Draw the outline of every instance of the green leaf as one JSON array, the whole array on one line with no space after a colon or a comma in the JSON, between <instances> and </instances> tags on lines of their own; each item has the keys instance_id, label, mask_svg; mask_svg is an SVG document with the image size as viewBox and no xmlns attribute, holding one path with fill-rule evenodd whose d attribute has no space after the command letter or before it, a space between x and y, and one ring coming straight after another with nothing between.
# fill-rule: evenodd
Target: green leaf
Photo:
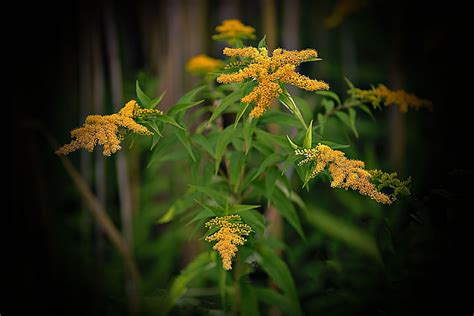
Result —
<instances>
[{"instance_id":1,"label":"green leaf","mask_svg":"<svg viewBox=\"0 0 474 316\"><path fill-rule=\"evenodd\" d=\"M375 121L375 117L373 115L372 111L364 104L360 104L358 107L363 111L369 115L372 119L374 121Z\"/></svg>"},{"instance_id":2,"label":"green leaf","mask_svg":"<svg viewBox=\"0 0 474 316\"><path fill-rule=\"evenodd\" d=\"M256 120L250 119L244 123L243 133L244 135L245 151L246 156L252 147L253 133L255 129L256 125Z\"/></svg>"},{"instance_id":3,"label":"green leaf","mask_svg":"<svg viewBox=\"0 0 474 316\"><path fill-rule=\"evenodd\" d=\"M163 114L164 115L160 115L156 116L156 119L164 123L174 126L183 130L184 130L184 127L179 124L175 119L167 115Z\"/></svg>"},{"instance_id":4,"label":"green leaf","mask_svg":"<svg viewBox=\"0 0 474 316\"><path fill-rule=\"evenodd\" d=\"M163 224L171 221L174 217L174 216L176 209L174 205L172 205L165 214L158 219L157 224Z\"/></svg>"},{"instance_id":5,"label":"green leaf","mask_svg":"<svg viewBox=\"0 0 474 316\"><path fill-rule=\"evenodd\" d=\"M290 112L294 114L305 128L307 127L303 117L298 107L284 85L282 85L282 89L283 91L280 95L278 99Z\"/></svg>"},{"instance_id":6,"label":"green leaf","mask_svg":"<svg viewBox=\"0 0 474 316\"><path fill-rule=\"evenodd\" d=\"M239 279L240 287L240 299L242 303L241 305L240 315L245 316L258 316L260 315L258 307L258 304L254 290L251 284L251 280L248 279L248 277L243 277Z\"/></svg>"},{"instance_id":7,"label":"green leaf","mask_svg":"<svg viewBox=\"0 0 474 316\"><path fill-rule=\"evenodd\" d=\"M236 90L225 97L221 102L214 110L208 122L209 125L212 122L218 117L231 105L235 103L240 100L243 96L244 89L241 87Z\"/></svg>"},{"instance_id":8,"label":"green leaf","mask_svg":"<svg viewBox=\"0 0 474 316\"><path fill-rule=\"evenodd\" d=\"M181 97L176 103L177 104L183 104L192 103L194 100L194 98L196 95L207 87L206 85L202 85L191 90Z\"/></svg>"},{"instance_id":9,"label":"green leaf","mask_svg":"<svg viewBox=\"0 0 474 316\"><path fill-rule=\"evenodd\" d=\"M289 145L287 139L281 136L277 135L264 131L260 129L256 129L255 132L257 140L258 143L267 145L272 144L285 148L288 148Z\"/></svg>"},{"instance_id":10,"label":"green leaf","mask_svg":"<svg viewBox=\"0 0 474 316\"><path fill-rule=\"evenodd\" d=\"M281 156L277 154L273 153L265 158L261 163L256 174L255 174L251 180L251 183L270 166L273 164L274 164L281 161Z\"/></svg>"},{"instance_id":11,"label":"green leaf","mask_svg":"<svg viewBox=\"0 0 474 316\"><path fill-rule=\"evenodd\" d=\"M297 148L298 150L298 146L292 141L288 135L286 135L288 141L292 149L296 150Z\"/></svg>"},{"instance_id":12,"label":"green leaf","mask_svg":"<svg viewBox=\"0 0 474 316\"><path fill-rule=\"evenodd\" d=\"M193 161L196 161L196 159L193 153L190 141L186 130L177 129L175 133L178 139L183 145Z\"/></svg>"},{"instance_id":13,"label":"green leaf","mask_svg":"<svg viewBox=\"0 0 474 316\"><path fill-rule=\"evenodd\" d=\"M300 306L295 284L293 278L289 269L285 262L275 253L272 249L265 246L262 246L257 249L260 255L260 264L262 268L272 279L283 292L286 298L287 297L290 304L289 307L291 310L291 315L302 315L301 307Z\"/></svg>"},{"instance_id":14,"label":"green leaf","mask_svg":"<svg viewBox=\"0 0 474 316\"><path fill-rule=\"evenodd\" d=\"M165 137L158 144L153 151L150 158L147 168L156 163L163 161L166 156L167 153L172 152L171 148L175 145L175 140L177 140L173 137Z\"/></svg>"},{"instance_id":15,"label":"green leaf","mask_svg":"<svg viewBox=\"0 0 474 316\"><path fill-rule=\"evenodd\" d=\"M317 116L319 124L320 131L321 135L323 135L325 126L327 121L327 117L324 115L320 113L318 113Z\"/></svg>"},{"instance_id":16,"label":"green leaf","mask_svg":"<svg viewBox=\"0 0 474 316\"><path fill-rule=\"evenodd\" d=\"M185 225L188 225L197 221L200 220L218 216L218 215L216 212L209 208L205 208L202 210L200 210L198 214L189 222Z\"/></svg>"},{"instance_id":17,"label":"green leaf","mask_svg":"<svg viewBox=\"0 0 474 316\"><path fill-rule=\"evenodd\" d=\"M349 113L349 117L351 125L351 128L358 139L358 132L356 126L356 111L354 109L350 108L348 109Z\"/></svg>"},{"instance_id":18,"label":"green leaf","mask_svg":"<svg viewBox=\"0 0 474 316\"><path fill-rule=\"evenodd\" d=\"M215 159L215 147L210 143L209 138L207 138L200 134L194 134L191 136L191 140L199 145L210 154L211 157Z\"/></svg>"},{"instance_id":19,"label":"green leaf","mask_svg":"<svg viewBox=\"0 0 474 316\"><path fill-rule=\"evenodd\" d=\"M309 104L308 104L307 100L301 97L294 95L296 96L292 96L296 104L301 111L304 118L308 120L313 118L313 111Z\"/></svg>"},{"instance_id":20,"label":"green leaf","mask_svg":"<svg viewBox=\"0 0 474 316\"><path fill-rule=\"evenodd\" d=\"M312 148L312 134L313 130L312 129L312 125L313 121L310 121L310 123L306 131L306 133L303 144L303 148L308 149Z\"/></svg>"},{"instance_id":21,"label":"green leaf","mask_svg":"<svg viewBox=\"0 0 474 316\"><path fill-rule=\"evenodd\" d=\"M262 118L260 118L259 121L261 124L278 123L278 125L284 125L292 127L299 127L300 123L297 118L293 115L289 113L280 111L268 110Z\"/></svg>"},{"instance_id":22,"label":"green leaf","mask_svg":"<svg viewBox=\"0 0 474 316\"><path fill-rule=\"evenodd\" d=\"M261 301L272 307L274 306L280 310L284 315L292 315L291 303L289 299L283 295L271 289L267 288L254 288L255 294L259 301Z\"/></svg>"},{"instance_id":23,"label":"green leaf","mask_svg":"<svg viewBox=\"0 0 474 316\"><path fill-rule=\"evenodd\" d=\"M215 174L217 174L221 161L227 146L230 142L231 141L234 134L234 130L233 126L229 125L224 130L220 135L217 141L216 147L215 164Z\"/></svg>"},{"instance_id":24,"label":"green leaf","mask_svg":"<svg viewBox=\"0 0 474 316\"><path fill-rule=\"evenodd\" d=\"M304 233L296 210L292 203L288 199L283 192L279 188L275 188L272 193L272 195L269 199L270 201L275 207L278 211L289 223L297 232L304 241L305 238Z\"/></svg>"},{"instance_id":25,"label":"green leaf","mask_svg":"<svg viewBox=\"0 0 474 316\"><path fill-rule=\"evenodd\" d=\"M351 129L356 136L357 138L358 136L357 130L355 130L355 126L352 122L350 116L345 112L335 112L334 114L339 118L341 122L342 122Z\"/></svg>"},{"instance_id":26,"label":"green leaf","mask_svg":"<svg viewBox=\"0 0 474 316\"><path fill-rule=\"evenodd\" d=\"M338 105L341 105L341 101L339 97L335 92L326 90L320 90L315 92L317 93L315 94L322 96L323 96L331 98L336 101Z\"/></svg>"},{"instance_id":27,"label":"green leaf","mask_svg":"<svg viewBox=\"0 0 474 316\"><path fill-rule=\"evenodd\" d=\"M234 125L234 128L236 128L241 118L247 109L249 107L250 103L244 103L239 112L237 113Z\"/></svg>"},{"instance_id":28,"label":"green leaf","mask_svg":"<svg viewBox=\"0 0 474 316\"><path fill-rule=\"evenodd\" d=\"M200 104L205 101L204 100L200 100L195 102L182 103L176 104L172 107L170 109L168 112L168 115L173 116L179 113L195 106Z\"/></svg>"},{"instance_id":29,"label":"green leaf","mask_svg":"<svg viewBox=\"0 0 474 316\"><path fill-rule=\"evenodd\" d=\"M321 104L325 109L325 114L331 113L334 108L335 105L333 100L325 99L324 98L321 102Z\"/></svg>"},{"instance_id":30,"label":"green leaf","mask_svg":"<svg viewBox=\"0 0 474 316\"><path fill-rule=\"evenodd\" d=\"M266 35L264 35L262 39L259 41L258 46L259 50L261 48L267 48L266 39Z\"/></svg>"},{"instance_id":31,"label":"green leaf","mask_svg":"<svg viewBox=\"0 0 474 316\"><path fill-rule=\"evenodd\" d=\"M265 220L263 215L257 211L255 210L246 210L238 213L241 217L244 222L251 226L254 231L260 235L263 235L264 232L266 227L265 224Z\"/></svg>"},{"instance_id":32,"label":"green leaf","mask_svg":"<svg viewBox=\"0 0 474 316\"><path fill-rule=\"evenodd\" d=\"M234 192L237 192L237 190L240 185L242 172L245 165L246 159L246 158L243 152L239 151L236 151L231 153L230 158L230 169L229 178L230 182L234 189Z\"/></svg>"},{"instance_id":33,"label":"green leaf","mask_svg":"<svg viewBox=\"0 0 474 316\"><path fill-rule=\"evenodd\" d=\"M161 95L151 100L150 101L147 107L148 108L153 109L160 103L166 92L163 92Z\"/></svg>"},{"instance_id":34,"label":"green leaf","mask_svg":"<svg viewBox=\"0 0 474 316\"><path fill-rule=\"evenodd\" d=\"M232 213L238 213L249 210L255 209L260 207L260 205L244 205L237 204L230 206L229 211Z\"/></svg>"},{"instance_id":35,"label":"green leaf","mask_svg":"<svg viewBox=\"0 0 474 316\"><path fill-rule=\"evenodd\" d=\"M346 77L344 77L344 79L346 83L349 87L351 89L355 89L355 87L353 83Z\"/></svg>"},{"instance_id":36,"label":"green leaf","mask_svg":"<svg viewBox=\"0 0 474 316\"><path fill-rule=\"evenodd\" d=\"M207 186L190 185L190 187L204 194L217 202L219 203L217 204L223 205L227 202L228 198L228 196L225 192L219 191L216 190Z\"/></svg>"},{"instance_id":37,"label":"green leaf","mask_svg":"<svg viewBox=\"0 0 474 316\"><path fill-rule=\"evenodd\" d=\"M138 79L136 82L136 93L138 98L140 102L144 108L147 108L151 101L150 97L147 96L142 90L139 84Z\"/></svg>"},{"instance_id":38,"label":"green leaf","mask_svg":"<svg viewBox=\"0 0 474 316\"><path fill-rule=\"evenodd\" d=\"M278 168L276 167L272 167L267 170L265 178L265 186L266 196L268 197L272 196L273 190L275 187L276 180L278 179L280 173Z\"/></svg>"},{"instance_id":39,"label":"green leaf","mask_svg":"<svg viewBox=\"0 0 474 316\"><path fill-rule=\"evenodd\" d=\"M166 303L164 307L164 315L174 306L178 299L186 293L188 289L188 284L198 277L203 275L203 273L211 267L208 253L201 253L187 265L185 269L181 271L180 275L174 279L169 291L169 295Z\"/></svg>"},{"instance_id":40,"label":"green leaf","mask_svg":"<svg viewBox=\"0 0 474 316\"><path fill-rule=\"evenodd\" d=\"M308 222L320 231L328 235L333 238L337 239L356 250L372 258L378 263L382 264L381 256L375 240L370 234L354 225L342 220L326 211L319 209L309 207L310 210L307 214L307 218Z\"/></svg>"}]
</instances>

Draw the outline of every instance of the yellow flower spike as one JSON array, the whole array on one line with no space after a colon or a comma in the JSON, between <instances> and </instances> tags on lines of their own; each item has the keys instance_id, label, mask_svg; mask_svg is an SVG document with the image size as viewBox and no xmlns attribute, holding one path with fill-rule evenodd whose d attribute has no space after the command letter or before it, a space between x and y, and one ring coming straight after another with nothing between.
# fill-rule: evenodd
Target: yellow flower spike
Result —
<instances>
[{"instance_id":1,"label":"yellow flower spike","mask_svg":"<svg viewBox=\"0 0 474 316\"><path fill-rule=\"evenodd\" d=\"M213 40L225 41L232 45L236 43L238 40L255 39L255 28L248 26L244 25L240 20L236 19L223 20L222 24L216 27L217 34L212 36Z\"/></svg>"},{"instance_id":2,"label":"yellow flower spike","mask_svg":"<svg viewBox=\"0 0 474 316\"><path fill-rule=\"evenodd\" d=\"M405 92L404 90L395 90L395 91L388 89L384 84L379 84L377 87L369 90L354 89L352 93L353 93L354 97L360 100L360 101L369 103L376 107L380 106L381 102L385 104L385 106L394 105L398 105L400 112L404 113L408 111L408 108L412 108L416 109L425 108L431 111L433 106L431 101L424 99L419 98L413 94Z\"/></svg>"},{"instance_id":3,"label":"yellow flower spike","mask_svg":"<svg viewBox=\"0 0 474 316\"><path fill-rule=\"evenodd\" d=\"M310 49L299 51L288 51L280 48L274 50L272 56L269 56L266 48L243 47L245 48L225 48L223 52L225 56L234 57L238 57L250 60L245 67L237 72L229 74L222 74L216 79L220 83L239 83L248 79L257 80L257 86L248 94L241 99L242 103L248 104L254 102L255 106L250 113L250 117L260 117L270 106L273 100L277 98L283 92L280 84L290 84L309 91L325 90L330 88L325 82L311 79L296 72L296 67L306 60L317 60L317 54L316 50Z\"/></svg>"},{"instance_id":4,"label":"yellow flower spike","mask_svg":"<svg viewBox=\"0 0 474 316\"><path fill-rule=\"evenodd\" d=\"M212 58L204 54L200 54L193 57L187 62L186 66L186 70L191 73L196 74L204 74L216 71L220 69L224 66L224 62L218 59Z\"/></svg>"},{"instance_id":5,"label":"yellow flower spike","mask_svg":"<svg viewBox=\"0 0 474 316\"><path fill-rule=\"evenodd\" d=\"M210 229L216 227L220 229L218 231L205 238L206 242L218 241L212 248L217 251L221 257L224 270L232 270L232 260L235 256L238 250L237 246L242 245L247 241L241 236L248 236L252 230L249 225L242 223L236 223L230 221L241 221L241 217L238 215L230 215L226 216L213 218L204 225Z\"/></svg>"},{"instance_id":6,"label":"yellow flower spike","mask_svg":"<svg viewBox=\"0 0 474 316\"><path fill-rule=\"evenodd\" d=\"M105 115L90 115L86 117L84 125L71 131L71 137L73 140L69 143L59 148L55 153L59 155L65 155L82 148L92 152L96 145L103 145L103 156L109 156L121 149L120 143L123 139L123 131L119 128L125 128L132 132L143 135L154 135L145 127L135 122L133 118L150 114L162 114L162 111L151 109L141 109L135 100L130 100L117 114Z\"/></svg>"},{"instance_id":7,"label":"yellow flower spike","mask_svg":"<svg viewBox=\"0 0 474 316\"><path fill-rule=\"evenodd\" d=\"M365 163L361 161L357 160L348 159L342 151L334 150L327 146L319 143L315 148L309 149L297 149L294 154L306 156L305 159L300 162L299 165L305 164L312 161L316 162L310 175L310 178L314 178L327 167L332 178L331 187L338 188L342 188L346 190L351 189L358 191L360 194L365 195L378 202L384 204L391 204L393 201L389 196L377 190L376 186L370 181L372 176L368 171L364 169Z\"/></svg>"}]
</instances>

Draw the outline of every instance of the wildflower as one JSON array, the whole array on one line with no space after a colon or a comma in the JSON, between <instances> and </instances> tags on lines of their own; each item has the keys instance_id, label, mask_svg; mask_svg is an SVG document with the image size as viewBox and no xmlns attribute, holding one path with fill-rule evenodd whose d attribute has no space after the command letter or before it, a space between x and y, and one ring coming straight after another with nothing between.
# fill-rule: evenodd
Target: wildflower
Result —
<instances>
[{"instance_id":1,"label":"wildflower","mask_svg":"<svg viewBox=\"0 0 474 316\"><path fill-rule=\"evenodd\" d=\"M348 16L364 7L369 2L366 0L339 0L336 4L330 16L325 19L324 24L327 28L331 29L336 27L340 25L344 20Z\"/></svg>"},{"instance_id":2,"label":"wildflower","mask_svg":"<svg viewBox=\"0 0 474 316\"><path fill-rule=\"evenodd\" d=\"M364 169L365 165L363 161L348 159L342 151L334 150L327 146L319 143L315 148L309 149L297 149L295 152L296 155L302 155L307 157L298 164L301 165L313 161L316 163L309 177L313 178L327 167L332 178L331 187L342 188L346 190L350 188L359 192L360 194L368 196L372 199L380 203L389 204L393 202L389 196L377 190L376 186L370 181L372 176L368 171Z\"/></svg>"},{"instance_id":3,"label":"wildflower","mask_svg":"<svg viewBox=\"0 0 474 316\"><path fill-rule=\"evenodd\" d=\"M223 20L222 24L216 27L218 34L211 36L215 40L222 41L226 41L229 45L233 45L241 40L252 39L256 38L255 34L255 30L253 27L244 25L240 20L236 19Z\"/></svg>"},{"instance_id":4,"label":"wildflower","mask_svg":"<svg viewBox=\"0 0 474 316\"><path fill-rule=\"evenodd\" d=\"M371 180L376 186L378 190L384 189L388 189L392 190L391 196L393 201L396 199L398 195L410 195L410 191L411 177L404 181L402 181L397 177L397 173L387 173L380 170L370 170L368 171L372 176Z\"/></svg>"},{"instance_id":5,"label":"wildflower","mask_svg":"<svg viewBox=\"0 0 474 316\"><path fill-rule=\"evenodd\" d=\"M103 145L103 156L109 156L121 149L120 143L123 140L125 129L138 134L145 135L153 135L146 127L135 122L134 118L150 114L162 114L162 111L151 109L141 109L135 100L130 100L117 114L107 115L88 115L83 126L71 131L71 137L73 140L69 143L59 148L55 153L59 155L66 155L81 148L85 149L91 153L96 145Z\"/></svg>"},{"instance_id":6,"label":"wildflower","mask_svg":"<svg viewBox=\"0 0 474 316\"><path fill-rule=\"evenodd\" d=\"M211 72L216 71L223 67L224 64L222 60L212 58L204 54L200 54L193 57L187 62L186 66L186 70L191 73L196 74L205 74Z\"/></svg>"},{"instance_id":7,"label":"wildflower","mask_svg":"<svg viewBox=\"0 0 474 316\"><path fill-rule=\"evenodd\" d=\"M247 241L241 236L248 236L252 230L250 226L246 224L237 222L242 220L239 215L229 215L227 216L213 218L204 225L210 229L213 228L219 228L219 230L205 238L206 242L218 241L213 247L214 250L218 251L221 257L224 270L232 270L232 259L236 254L238 250L237 246L242 245Z\"/></svg>"},{"instance_id":8,"label":"wildflower","mask_svg":"<svg viewBox=\"0 0 474 316\"><path fill-rule=\"evenodd\" d=\"M318 60L316 50L310 49L299 51L289 51L281 49L275 49L271 57L269 56L266 48L244 47L246 48L225 48L223 53L227 56L232 57L248 58L250 60L246 66L237 72L229 74L221 74L216 80L221 83L235 83L242 82L248 79L252 79L257 81L257 86L248 94L241 99L242 103L247 103L255 102L256 106L251 110L250 117L260 117L270 106L272 101L276 98L283 92L280 84L285 83L290 84L309 91L322 90L330 89L326 82L314 80L300 74L295 71L296 67L303 62L310 60Z\"/></svg>"},{"instance_id":9,"label":"wildflower","mask_svg":"<svg viewBox=\"0 0 474 316\"><path fill-rule=\"evenodd\" d=\"M394 105L398 105L400 112L407 113L409 106L416 109L425 108L432 110L432 102L428 100L419 98L412 94L408 93L403 90L395 90L395 91L388 89L384 84L380 84L375 88L369 90L353 89L351 93L352 93L355 98L361 100L359 101L370 103L375 107L379 107L382 102L385 106Z\"/></svg>"}]
</instances>

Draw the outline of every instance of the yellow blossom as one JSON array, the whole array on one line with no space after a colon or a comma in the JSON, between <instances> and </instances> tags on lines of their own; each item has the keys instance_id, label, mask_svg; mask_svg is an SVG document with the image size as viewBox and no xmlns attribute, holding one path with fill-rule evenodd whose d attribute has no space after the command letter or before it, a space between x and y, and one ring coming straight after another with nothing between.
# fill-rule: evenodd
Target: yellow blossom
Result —
<instances>
[{"instance_id":1,"label":"yellow blossom","mask_svg":"<svg viewBox=\"0 0 474 316\"><path fill-rule=\"evenodd\" d=\"M253 27L244 25L240 20L236 19L223 20L222 24L216 27L217 34L212 37L215 40L221 41L225 41L232 45L236 43L240 40L255 39L255 30Z\"/></svg>"},{"instance_id":2,"label":"yellow blossom","mask_svg":"<svg viewBox=\"0 0 474 316\"><path fill-rule=\"evenodd\" d=\"M314 161L315 165L309 177L313 178L327 167L332 178L331 187L342 188L346 190L350 188L359 192L360 194L368 196L372 199L380 203L387 204L391 204L392 200L389 196L377 190L374 184L370 181L372 176L368 171L364 169L365 165L363 161L348 159L342 151L334 150L327 146L319 143L315 148L309 149L299 149L295 151L295 155L302 155L307 157L299 163L300 165Z\"/></svg>"},{"instance_id":3,"label":"yellow blossom","mask_svg":"<svg viewBox=\"0 0 474 316\"><path fill-rule=\"evenodd\" d=\"M250 60L246 66L237 72L229 74L221 74L216 80L221 83L238 83L250 79L257 81L257 86L248 94L241 99L242 102L247 104L254 101L255 105L250 114L251 117L260 117L270 106L272 101L279 96L282 92L281 84L290 84L309 91L322 90L329 89L329 85L322 81L318 81L307 77L296 72L296 67L303 62L310 60L317 60L318 56L316 50L310 49L299 51L289 51L281 49L275 49L270 57L266 48L244 47L246 48L225 48L223 52L226 56L232 57L249 58Z\"/></svg>"},{"instance_id":4,"label":"yellow blossom","mask_svg":"<svg viewBox=\"0 0 474 316\"><path fill-rule=\"evenodd\" d=\"M109 156L121 149L120 143L123 139L124 128L132 132L143 135L153 135L146 127L135 122L134 118L148 114L162 114L162 111L151 109L141 109L135 100L130 100L117 114L105 115L88 115L83 126L71 131L71 135L72 141L57 150L55 154L62 155L66 155L81 148L85 149L91 153L96 145L103 145L103 156Z\"/></svg>"},{"instance_id":5,"label":"yellow blossom","mask_svg":"<svg viewBox=\"0 0 474 316\"><path fill-rule=\"evenodd\" d=\"M369 103L376 107L380 106L381 102L385 104L385 106L394 105L398 105L400 112L407 112L409 107L417 109L426 108L432 111L432 102L428 100L419 98L412 94L408 93L403 90L395 90L395 91L388 89L384 84L380 84L375 88L369 90L353 89L352 93L354 97L360 100L360 101Z\"/></svg>"},{"instance_id":6,"label":"yellow blossom","mask_svg":"<svg viewBox=\"0 0 474 316\"><path fill-rule=\"evenodd\" d=\"M196 74L203 74L211 72L216 71L222 68L224 64L222 60L212 58L204 54L200 54L193 57L187 62L186 66L186 70L191 73Z\"/></svg>"},{"instance_id":7,"label":"yellow blossom","mask_svg":"<svg viewBox=\"0 0 474 316\"><path fill-rule=\"evenodd\" d=\"M238 215L230 215L226 216L213 218L204 225L210 229L213 228L219 228L219 230L205 238L206 242L218 241L213 247L221 256L223 268L226 270L232 270L232 259L236 254L238 250L237 246L242 245L247 241L241 236L248 236L252 230L250 226L246 224L235 222L237 221L241 221L241 217Z\"/></svg>"}]
</instances>

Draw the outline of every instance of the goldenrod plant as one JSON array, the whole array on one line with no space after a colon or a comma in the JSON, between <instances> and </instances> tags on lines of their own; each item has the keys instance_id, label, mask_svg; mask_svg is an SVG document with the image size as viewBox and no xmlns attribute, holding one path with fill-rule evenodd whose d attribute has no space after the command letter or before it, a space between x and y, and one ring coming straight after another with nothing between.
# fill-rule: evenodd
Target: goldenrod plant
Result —
<instances>
[{"instance_id":1,"label":"goldenrod plant","mask_svg":"<svg viewBox=\"0 0 474 316\"><path fill-rule=\"evenodd\" d=\"M183 220L203 234L201 241L207 248L193 260L172 283L160 302L160 313L170 313L186 294L189 284L198 277L206 278L213 288L219 288L222 311L232 311L236 314L258 315L262 305L273 306L284 314L301 315L302 311L296 285L284 257L277 250L283 242L268 232L272 220L263 216L265 208L273 207L304 243L308 229L327 229L334 217L319 213L300 196L303 187L316 196L327 182L332 189L363 195L365 199L385 206L378 211L392 207L399 197L410 195L410 180L399 180L396 174L381 171L345 151L352 143L341 144L325 137L327 128L344 130L350 140L359 137L357 117L359 110L371 116L374 109L382 111L381 105L397 105L403 113L411 108L420 109L433 107L430 102L403 91L392 91L382 84L369 90L358 89L347 79L348 91L346 100L333 92L323 78L314 79L299 72L299 64L321 60L315 49L289 50L278 48L269 53L264 38L255 46L250 45L255 38L255 29L237 20L226 20L216 28L218 34L212 38L227 43L220 60L201 54L194 57L185 65L187 71L202 78L202 84L187 93L165 112L159 109L162 96L152 99L143 92L138 81L136 85L137 101L131 100L116 114L87 116L83 126L71 132L72 141L57 150L58 155L67 155L78 149L93 151L96 146L103 146L103 156L109 156L124 148L120 144L133 134L148 137L151 151L148 167L172 161L182 163L182 173L173 175L188 185L175 202L156 219L156 225ZM351 239L353 229L329 231L373 260L377 266L384 264L376 243L366 233ZM320 97L318 107L311 106L304 98L291 96L287 88L288 84ZM251 277L257 270L267 275L271 283L253 283Z\"/></svg>"}]
</instances>

